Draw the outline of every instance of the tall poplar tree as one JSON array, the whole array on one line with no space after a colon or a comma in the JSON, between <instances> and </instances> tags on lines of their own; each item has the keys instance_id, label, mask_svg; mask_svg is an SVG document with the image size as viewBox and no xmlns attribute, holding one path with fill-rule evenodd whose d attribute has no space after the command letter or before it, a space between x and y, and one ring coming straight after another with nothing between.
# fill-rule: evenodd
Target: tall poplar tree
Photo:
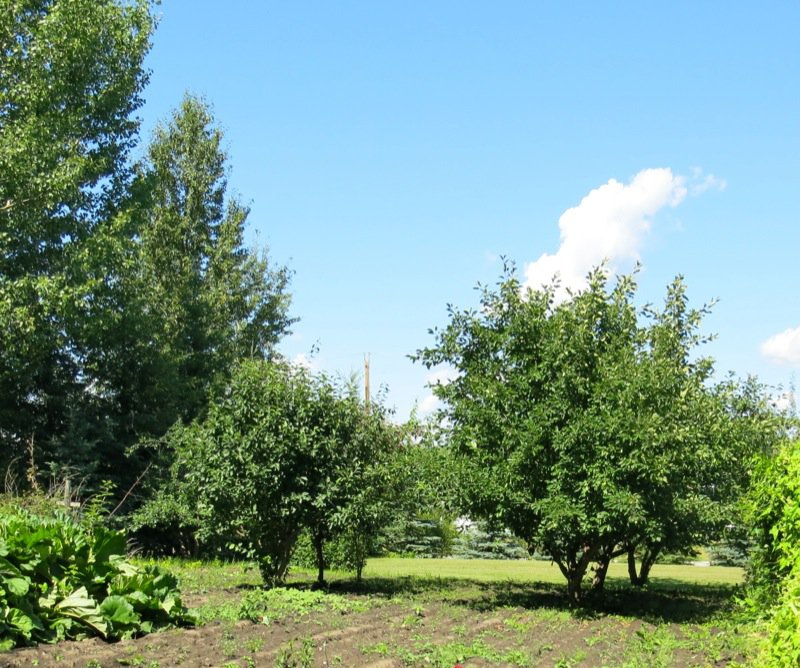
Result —
<instances>
[{"instance_id":1,"label":"tall poplar tree","mask_svg":"<svg viewBox=\"0 0 800 668\"><path fill-rule=\"evenodd\" d=\"M209 393L216 383L227 380L236 361L244 357L269 358L278 340L290 328L288 283L289 271L284 267L273 267L264 253L245 247L244 235L249 209L227 193L228 157L223 147L223 135L204 101L187 94L167 124L157 127L141 172L150 196L141 231L139 278L146 296L145 313L158 322L154 342L164 356L165 377L176 418L190 420L202 413Z\"/></svg>"},{"instance_id":2,"label":"tall poplar tree","mask_svg":"<svg viewBox=\"0 0 800 668\"><path fill-rule=\"evenodd\" d=\"M128 154L137 137L138 122L133 115L142 102L140 95L148 77L141 64L148 50L153 21L148 0L12 0L4 2L0 14L0 453L0 463L27 461L29 478L34 483L37 467L62 455L67 443L79 438L85 443L101 437L111 421L104 408L105 392L93 368L100 362L96 343L115 311L105 306L116 301L117 260L132 232L122 212L130 181Z\"/></svg>"}]
</instances>

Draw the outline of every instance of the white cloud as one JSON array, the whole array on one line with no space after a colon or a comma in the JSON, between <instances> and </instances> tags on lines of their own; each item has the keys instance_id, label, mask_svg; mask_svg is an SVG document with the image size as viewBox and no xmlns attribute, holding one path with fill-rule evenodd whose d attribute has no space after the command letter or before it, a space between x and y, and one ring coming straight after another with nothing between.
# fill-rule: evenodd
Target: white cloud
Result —
<instances>
[{"instance_id":1,"label":"white cloud","mask_svg":"<svg viewBox=\"0 0 800 668\"><path fill-rule=\"evenodd\" d=\"M458 375L457 370L449 366L444 365L434 368L426 377L426 386L431 387L439 385L446 385L453 381ZM422 416L427 415L442 407L442 403L432 392L424 397L417 407L418 413Z\"/></svg>"},{"instance_id":2,"label":"white cloud","mask_svg":"<svg viewBox=\"0 0 800 668\"><path fill-rule=\"evenodd\" d=\"M779 411L786 412L794 409L795 405L795 398L792 392L784 392L784 393L773 395L771 402L772 406Z\"/></svg>"},{"instance_id":3,"label":"white cloud","mask_svg":"<svg viewBox=\"0 0 800 668\"><path fill-rule=\"evenodd\" d=\"M449 366L441 366L432 370L426 377L426 384L433 386L441 384L442 385L446 385L453 381L457 377L458 373L457 370Z\"/></svg>"},{"instance_id":4,"label":"white cloud","mask_svg":"<svg viewBox=\"0 0 800 668\"><path fill-rule=\"evenodd\" d=\"M293 365L301 367L309 371L318 370L318 365L316 360L310 357L306 353L302 353L295 355L291 362Z\"/></svg>"},{"instance_id":5,"label":"white cloud","mask_svg":"<svg viewBox=\"0 0 800 668\"><path fill-rule=\"evenodd\" d=\"M616 271L620 263L638 261L644 238L651 228L653 216L662 208L678 206L687 196L686 179L667 168L643 169L627 185L613 179L587 194L577 206L566 210L559 219L561 245L555 254L544 254L525 267L525 286L536 289L549 284L554 276L558 274L561 286L557 297L563 299L567 288L577 290L585 287L585 277L588 271L606 261L611 272Z\"/></svg>"},{"instance_id":6,"label":"white cloud","mask_svg":"<svg viewBox=\"0 0 800 668\"><path fill-rule=\"evenodd\" d=\"M718 178L712 174L704 174L702 168L696 167L692 171L692 177L690 185L690 191L693 196L699 195L709 190L713 190L724 191L727 186L726 180Z\"/></svg>"},{"instance_id":7,"label":"white cloud","mask_svg":"<svg viewBox=\"0 0 800 668\"><path fill-rule=\"evenodd\" d=\"M771 337L762 343L760 347L761 353L769 359L777 363L793 366L800 366L800 327L792 329L788 329Z\"/></svg>"},{"instance_id":8,"label":"white cloud","mask_svg":"<svg viewBox=\"0 0 800 668\"><path fill-rule=\"evenodd\" d=\"M432 413L441 407L441 402L434 394L429 394L418 404L417 409L418 414L423 417Z\"/></svg>"}]
</instances>

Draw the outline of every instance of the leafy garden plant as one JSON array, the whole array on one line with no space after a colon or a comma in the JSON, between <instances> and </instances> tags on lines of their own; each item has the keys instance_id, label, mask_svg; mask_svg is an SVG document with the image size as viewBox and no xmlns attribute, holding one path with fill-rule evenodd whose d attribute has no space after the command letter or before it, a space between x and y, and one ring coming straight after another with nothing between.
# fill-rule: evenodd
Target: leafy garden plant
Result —
<instances>
[{"instance_id":1,"label":"leafy garden plant","mask_svg":"<svg viewBox=\"0 0 800 668\"><path fill-rule=\"evenodd\" d=\"M156 566L137 567L126 558L125 534L96 524L86 526L65 510L55 510L45 514L37 514L18 506L5 506L0 517L0 649L6 650L39 642L50 642L96 636L111 640L137 636L160 628L191 623L191 619L181 601L175 577Z\"/></svg>"}]
</instances>

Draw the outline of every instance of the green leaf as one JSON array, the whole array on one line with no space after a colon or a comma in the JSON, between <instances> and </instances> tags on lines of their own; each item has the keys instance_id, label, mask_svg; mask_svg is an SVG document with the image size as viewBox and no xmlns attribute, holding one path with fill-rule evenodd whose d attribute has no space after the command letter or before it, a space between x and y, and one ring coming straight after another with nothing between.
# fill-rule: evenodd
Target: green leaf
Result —
<instances>
[{"instance_id":1,"label":"green leaf","mask_svg":"<svg viewBox=\"0 0 800 668\"><path fill-rule=\"evenodd\" d=\"M135 590L125 594L126 601L127 600L137 604L141 607L148 607L150 603L151 599L147 594L142 591Z\"/></svg>"},{"instance_id":2,"label":"green leaf","mask_svg":"<svg viewBox=\"0 0 800 668\"><path fill-rule=\"evenodd\" d=\"M26 638L30 638L30 634L36 626L33 619L17 608L10 608L6 616L6 623L9 625L18 629L24 634Z\"/></svg>"},{"instance_id":3,"label":"green leaf","mask_svg":"<svg viewBox=\"0 0 800 668\"><path fill-rule=\"evenodd\" d=\"M92 546L92 555L95 562L100 563L108 562L112 556L117 556L125 553L126 547L126 543L124 534L118 531L98 530L95 536L95 542ZM119 562L111 562L115 568L119 568Z\"/></svg>"},{"instance_id":4,"label":"green leaf","mask_svg":"<svg viewBox=\"0 0 800 668\"><path fill-rule=\"evenodd\" d=\"M30 586L30 580L26 578L8 578L3 580L3 583L10 593L19 596L24 596L28 593Z\"/></svg>"},{"instance_id":5,"label":"green leaf","mask_svg":"<svg viewBox=\"0 0 800 668\"><path fill-rule=\"evenodd\" d=\"M176 607L180 608L180 600L172 596L166 596L162 602L160 606L168 616Z\"/></svg>"},{"instance_id":6,"label":"green leaf","mask_svg":"<svg viewBox=\"0 0 800 668\"><path fill-rule=\"evenodd\" d=\"M121 551L123 554L114 554L109 557L109 561L120 574L127 576L133 576L139 573L140 569L131 563L124 554L124 543Z\"/></svg>"},{"instance_id":7,"label":"green leaf","mask_svg":"<svg viewBox=\"0 0 800 668\"><path fill-rule=\"evenodd\" d=\"M100 606L100 611L103 616L116 627L122 625L130 625L138 623L140 619L139 615L135 612L133 606L122 596L113 595L106 598Z\"/></svg>"},{"instance_id":8,"label":"green leaf","mask_svg":"<svg viewBox=\"0 0 800 668\"><path fill-rule=\"evenodd\" d=\"M9 561L1 556L0 557L0 576L22 577L21 571Z\"/></svg>"},{"instance_id":9,"label":"green leaf","mask_svg":"<svg viewBox=\"0 0 800 668\"><path fill-rule=\"evenodd\" d=\"M67 597L58 603L54 609L64 615L74 619L94 629L104 637L106 637L108 630L108 626L102 615L95 601L89 597L88 593L85 587L80 587Z\"/></svg>"}]
</instances>

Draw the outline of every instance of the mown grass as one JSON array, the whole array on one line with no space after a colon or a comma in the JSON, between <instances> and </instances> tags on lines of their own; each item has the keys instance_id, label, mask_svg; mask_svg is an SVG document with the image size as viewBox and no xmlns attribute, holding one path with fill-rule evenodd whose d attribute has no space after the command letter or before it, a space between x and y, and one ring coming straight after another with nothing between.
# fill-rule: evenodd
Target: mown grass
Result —
<instances>
[{"instance_id":1,"label":"mown grass","mask_svg":"<svg viewBox=\"0 0 800 668\"><path fill-rule=\"evenodd\" d=\"M541 588L547 591L560 591L566 584L557 566L549 562L528 560L480 560L374 558L369 560L364 571L364 581L360 588L366 591L384 589L388 592L417 591L441 588L447 589L447 581L483 583L514 583L524 585L555 585ZM185 594L202 595L207 593L257 587L262 584L258 568L247 562L198 561L177 559L162 559L155 562L177 575ZM653 568L648 590L655 591L731 591L743 582L743 570L735 567L703 567L687 565L657 565ZM607 579L607 587L611 592L629 589L626 564L612 562ZM333 588L358 589L351 573L330 570L326 572L326 579ZM291 585L311 584L316 576L316 571L293 568L288 581Z\"/></svg>"},{"instance_id":2,"label":"mown grass","mask_svg":"<svg viewBox=\"0 0 800 668\"><path fill-rule=\"evenodd\" d=\"M566 581L556 565L546 561L522 560L490 560L374 558L369 560L364 571L365 578L428 577L467 579L486 582L501 581L555 583L560 585ZM651 573L651 581L655 584L671 584L680 583L738 585L743 581L743 569L730 567L702 567L687 565L662 565L656 564ZM627 565L623 563L611 563L607 579L608 583L628 583Z\"/></svg>"}]
</instances>

